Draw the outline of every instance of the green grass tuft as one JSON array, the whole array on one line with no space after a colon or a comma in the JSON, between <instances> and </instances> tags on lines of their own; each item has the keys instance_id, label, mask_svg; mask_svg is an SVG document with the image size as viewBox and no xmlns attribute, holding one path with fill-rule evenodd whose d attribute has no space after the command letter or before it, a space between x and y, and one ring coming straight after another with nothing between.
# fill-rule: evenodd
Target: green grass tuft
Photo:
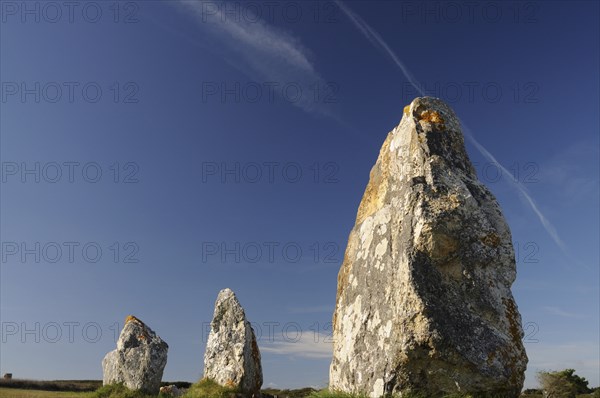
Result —
<instances>
[{"instance_id":1,"label":"green grass tuft","mask_svg":"<svg viewBox=\"0 0 600 398\"><path fill-rule=\"evenodd\" d=\"M327 390L329 389L325 389L313 393L306 398L368 398L368 396L366 395L358 394L354 394L342 392L334 392Z\"/></svg>"},{"instance_id":2,"label":"green grass tuft","mask_svg":"<svg viewBox=\"0 0 600 398\"><path fill-rule=\"evenodd\" d=\"M110 384L102 387L95 391L93 397L96 398L148 398L167 397L161 394L157 395L152 395L139 391L130 390L122 384Z\"/></svg>"},{"instance_id":3,"label":"green grass tuft","mask_svg":"<svg viewBox=\"0 0 600 398\"><path fill-rule=\"evenodd\" d=\"M320 391L314 392L306 398L368 398L368 395L360 394L356 394L341 392L332 392L326 389ZM429 396L425 394L417 392L410 391L406 391L401 394L397 392L389 397L415 398L429 398ZM452 394L443 396L443 398L476 398L469 394ZM385 397L388 397L386 394Z\"/></svg>"},{"instance_id":4,"label":"green grass tuft","mask_svg":"<svg viewBox=\"0 0 600 398\"><path fill-rule=\"evenodd\" d=\"M272 396L276 396L282 398L306 398L310 396L310 394L317 391L316 389L309 387L298 389L282 389L268 388L260 390L263 394L267 394Z\"/></svg>"},{"instance_id":5,"label":"green grass tuft","mask_svg":"<svg viewBox=\"0 0 600 398\"><path fill-rule=\"evenodd\" d=\"M183 396L183 398L228 398L236 393L237 389L225 387L220 385L211 379L203 378L197 383L193 384Z\"/></svg>"}]
</instances>

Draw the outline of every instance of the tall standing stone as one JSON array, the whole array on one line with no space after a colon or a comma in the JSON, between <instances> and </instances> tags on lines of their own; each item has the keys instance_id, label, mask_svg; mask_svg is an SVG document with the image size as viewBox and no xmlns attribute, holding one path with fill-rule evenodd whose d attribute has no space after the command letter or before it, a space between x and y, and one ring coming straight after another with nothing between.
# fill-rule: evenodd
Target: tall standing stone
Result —
<instances>
[{"instance_id":1,"label":"tall standing stone","mask_svg":"<svg viewBox=\"0 0 600 398\"><path fill-rule=\"evenodd\" d=\"M261 358L254 332L249 321L247 321L245 313L234 293L229 289L224 289L219 292L215 305L214 313L204 359L204 377L211 379L223 386L235 388L247 395L258 395L263 382Z\"/></svg>"},{"instance_id":2,"label":"tall standing stone","mask_svg":"<svg viewBox=\"0 0 600 398\"><path fill-rule=\"evenodd\" d=\"M102 362L103 370L103 384L123 383L128 388L132 390L141 390L151 394L158 394L163 373L167 360L168 345L146 325L139 319L130 315L126 319L117 343L117 349L110 352L105 356Z\"/></svg>"},{"instance_id":3,"label":"tall standing stone","mask_svg":"<svg viewBox=\"0 0 600 398\"><path fill-rule=\"evenodd\" d=\"M496 396L517 397L523 384L527 358L522 341L521 318L510 290L516 275L515 257L509 228L493 195L478 179L466 152L459 122L452 110L438 98L416 98L405 110L400 124L389 133L383 145L358 210L355 226L350 234L344 260L339 272L336 306L334 316L334 350L330 373L330 389L364 393L372 397L409 390L435 396L452 393L492 393Z\"/></svg>"}]
</instances>

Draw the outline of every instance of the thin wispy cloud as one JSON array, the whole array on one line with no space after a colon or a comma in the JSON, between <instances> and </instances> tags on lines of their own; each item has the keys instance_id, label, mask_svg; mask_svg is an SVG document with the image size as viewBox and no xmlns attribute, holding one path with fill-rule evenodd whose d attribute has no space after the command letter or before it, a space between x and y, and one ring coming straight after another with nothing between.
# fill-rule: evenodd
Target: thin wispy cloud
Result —
<instances>
[{"instance_id":1,"label":"thin wispy cloud","mask_svg":"<svg viewBox=\"0 0 600 398\"><path fill-rule=\"evenodd\" d=\"M287 340L277 340L260 346L260 351L272 354L315 359L331 359L333 348L330 335L319 333L308 333L304 332L297 341Z\"/></svg>"},{"instance_id":2,"label":"thin wispy cloud","mask_svg":"<svg viewBox=\"0 0 600 398\"><path fill-rule=\"evenodd\" d=\"M560 308L551 306L545 306L547 307L543 307L544 311L552 315L568 318L575 319L583 319L587 317L584 315L567 311L564 310Z\"/></svg>"},{"instance_id":3,"label":"thin wispy cloud","mask_svg":"<svg viewBox=\"0 0 600 398\"><path fill-rule=\"evenodd\" d=\"M369 25L358 15L351 10L341 0L334 0L338 6L347 16L357 29L377 48L385 52L399 68L410 83L420 95L425 95L420 85L404 64L389 46L373 28ZM546 231L561 250L567 255L567 247L557 233L556 229L542 212L526 188L519 182L509 178L508 180L515 189L525 198L526 202L534 212ZM505 175L512 175L509 171L497 161L495 157L481 144L476 140L470 130L462 120L463 131L467 137L484 157L498 166Z\"/></svg>"},{"instance_id":4,"label":"thin wispy cloud","mask_svg":"<svg viewBox=\"0 0 600 398\"><path fill-rule=\"evenodd\" d=\"M577 373L589 380L591 386L596 386L600 383L598 369L600 369L600 347L597 342L583 341L578 342L569 342L560 344L552 343L531 343L526 346L529 359L526 374L526 388L536 387L535 376L538 371L559 370L567 368L572 368L577 369Z\"/></svg>"},{"instance_id":5,"label":"thin wispy cloud","mask_svg":"<svg viewBox=\"0 0 600 398\"><path fill-rule=\"evenodd\" d=\"M598 201L600 182L598 167L598 159L600 154L597 139L587 139L579 141L573 142L567 147L550 158L539 167L540 170L539 179L546 181L554 186L554 193L563 203L567 202L571 205L593 201Z\"/></svg>"},{"instance_id":6,"label":"thin wispy cloud","mask_svg":"<svg viewBox=\"0 0 600 398\"><path fill-rule=\"evenodd\" d=\"M536 215L546 231L561 250L566 254L568 249L558 234L556 229L542 212L525 186L518 181L512 178L504 179L510 183L524 198ZM461 120L464 132L467 137L484 157L499 167L504 175L511 175L511 173L481 144L476 140L467 125Z\"/></svg>"},{"instance_id":7,"label":"thin wispy cloud","mask_svg":"<svg viewBox=\"0 0 600 398\"><path fill-rule=\"evenodd\" d=\"M288 308L288 312L290 313L301 314L324 313L333 313L334 309L334 305L321 305L317 306L295 307Z\"/></svg>"},{"instance_id":8,"label":"thin wispy cloud","mask_svg":"<svg viewBox=\"0 0 600 398\"><path fill-rule=\"evenodd\" d=\"M277 94L284 85L295 84L301 89L301 94L293 93L292 104L308 112L338 118L332 104L323 102L324 95L316 99L314 93L315 87L325 92L331 88L316 70L310 51L296 37L257 18L236 18L226 14L220 7L214 7L214 2L178 0L178 4L186 11L195 17L197 24L214 38L217 50L226 52L226 57L230 58L229 63L253 79L260 79L263 83L278 84L274 89ZM252 12L249 8L246 12Z\"/></svg>"},{"instance_id":9,"label":"thin wispy cloud","mask_svg":"<svg viewBox=\"0 0 600 398\"><path fill-rule=\"evenodd\" d=\"M541 281L537 275L535 279L527 279L527 277L520 277L512 288L513 291L534 292L544 292L563 293L567 293L571 296L576 296L581 298L585 297L586 298L593 294L598 296L599 290L598 284L593 279L587 281L588 285L557 285L548 281Z\"/></svg>"}]
</instances>

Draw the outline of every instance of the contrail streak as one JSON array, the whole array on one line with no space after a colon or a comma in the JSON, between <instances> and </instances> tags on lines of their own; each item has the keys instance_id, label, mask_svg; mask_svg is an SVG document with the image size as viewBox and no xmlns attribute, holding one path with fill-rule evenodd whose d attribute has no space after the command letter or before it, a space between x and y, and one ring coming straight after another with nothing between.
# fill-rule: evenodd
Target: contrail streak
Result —
<instances>
[{"instance_id":1,"label":"contrail streak","mask_svg":"<svg viewBox=\"0 0 600 398\"><path fill-rule=\"evenodd\" d=\"M365 22L362 18L347 7L344 3L339 0L334 0L337 5L347 16L359 31L377 48L384 51L400 69L405 77L420 95L425 95L418 82L389 46L373 28ZM511 185L519 191L525 198L527 202L538 218L546 231L561 250L567 255L567 248L558 234L555 228L545 216L539 208L525 187L520 182L513 179L507 178ZM476 140L468 127L461 121L464 133L467 137L484 157L498 166L505 175L512 175L509 171L497 161L493 155L481 144Z\"/></svg>"},{"instance_id":2,"label":"contrail streak","mask_svg":"<svg viewBox=\"0 0 600 398\"><path fill-rule=\"evenodd\" d=\"M565 253L567 253L567 247L559 236L555 228L541 211L524 185L514 179L508 178L506 180L523 195L530 206L539 219L547 233L549 234L554 241L561 249ZM475 139L470 130L462 120L460 120L465 134L483 156L500 168L504 175L512 175L503 165L502 166L488 150Z\"/></svg>"},{"instance_id":3,"label":"contrail streak","mask_svg":"<svg viewBox=\"0 0 600 398\"><path fill-rule=\"evenodd\" d=\"M334 0L335 2L354 24L366 37L373 45L386 53L401 70L404 75L417 91L423 96L424 93L417 81L404 64L400 60L378 33L373 29L360 17L339 0Z\"/></svg>"}]
</instances>

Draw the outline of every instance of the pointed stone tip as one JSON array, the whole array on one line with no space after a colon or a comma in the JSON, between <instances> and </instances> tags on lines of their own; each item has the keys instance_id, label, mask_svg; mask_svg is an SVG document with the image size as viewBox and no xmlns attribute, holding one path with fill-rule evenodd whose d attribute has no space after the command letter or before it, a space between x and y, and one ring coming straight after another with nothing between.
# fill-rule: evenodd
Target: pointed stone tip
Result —
<instances>
[{"instance_id":1,"label":"pointed stone tip","mask_svg":"<svg viewBox=\"0 0 600 398\"><path fill-rule=\"evenodd\" d=\"M222 297L224 298L230 296L235 296L235 293L229 288L224 288L218 293L218 297Z\"/></svg>"},{"instance_id":2,"label":"pointed stone tip","mask_svg":"<svg viewBox=\"0 0 600 398\"><path fill-rule=\"evenodd\" d=\"M446 131L447 129L456 130L460 130L460 123L452 108L445 102L438 98L425 96L423 97L417 97L411 101L411 103L405 106L403 110L403 116L412 117L416 123L420 122L432 126L433 129L439 131Z\"/></svg>"},{"instance_id":3,"label":"pointed stone tip","mask_svg":"<svg viewBox=\"0 0 600 398\"><path fill-rule=\"evenodd\" d=\"M130 322L137 322L143 325L145 325L143 321L142 321L138 318L133 315L128 315L125 320L125 324L129 323Z\"/></svg>"},{"instance_id":4,"label":"pointed stone tip","mask_svg":"<svg viewBox=\"0 0 600 398\"><path fill-rule=\"evenodd\" d=\"M221 290L218 294L215 305L217 307L223 305L227 302L231 303L232 301L236 307L237 306L241 307L241 304L240 304L238 299L234 292L230 289L226 288Z\"/></svg>"},{"instance_id":5,"label":"pointed stone tip","mask_svg":"<svg viewBox=\"0 0 600 398\"><path fill-rule=\"evenodd\" d=\"M451 109L444 101L439 98L435 97L423 96L425 97L416 97L408 104L404 107L403 112L405 115L409 115L413 112L419 108L425 107L435 111L436 110L442 110L446 111ZM423 108L418 110L423 111Z\"/></svg>"},{"instance_id":6,"label":"pointed stone tip","mask_svg":"<svg viewBox=\"0 0 600 398\"><path fill-rule=\"evenodd\" d=\"M233 309L239 309L243 314L243 308L240 302L234 292L231 289L227 288L220 291L215 302L215 314L224 311L229 311Z\"/></svg>"}]
</instances>

